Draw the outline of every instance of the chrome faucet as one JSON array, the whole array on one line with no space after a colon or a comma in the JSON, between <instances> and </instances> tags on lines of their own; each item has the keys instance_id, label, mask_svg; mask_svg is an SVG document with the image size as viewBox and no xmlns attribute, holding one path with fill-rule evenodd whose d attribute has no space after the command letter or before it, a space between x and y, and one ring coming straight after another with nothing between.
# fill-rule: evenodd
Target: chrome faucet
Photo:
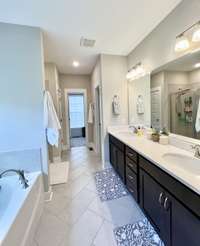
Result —
<instances>
[{"instance_id":1,"label":"chrome faucet","mask_svg":"<svg viewBox=\"0 0 200 246\"><path fill-rule=\"evenodd\" d=\"M196 150L195 151L195 157L200 159L200 145L198 144L194 145L192 145L192 149Z\"/></svg>"},{"instance_id":2,"label":"chrome faucet","mask_svg":"<svg viewBox=\"0 0 200 246\"><path fill-rule=\"evenodd\" d=\"M22 184L24 189L26 189L28 186L29 188L28 181L25 177L24 172L23 170L9 169L7 170L6 170L1 173L0 174L0 180L4 174L11 172L15 172L17 175L18 173L19 179L20 180Z\"/></svg>"}]
</instances>

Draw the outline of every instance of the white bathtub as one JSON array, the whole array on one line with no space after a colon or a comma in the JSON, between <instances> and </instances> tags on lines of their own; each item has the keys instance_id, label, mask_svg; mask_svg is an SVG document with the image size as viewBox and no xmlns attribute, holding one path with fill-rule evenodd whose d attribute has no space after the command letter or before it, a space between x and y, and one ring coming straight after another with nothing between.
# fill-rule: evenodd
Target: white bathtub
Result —
<instances>
[{"instance_id":1,"label":"white bathtub","mask_svg":"<svg viewBox=\"0 0 200 246\"><path fill-rule=\"evenodd\" d=\"M12 176L4 177L0 180L0 184L1 188L0 193L0 246L29 246L31 245L36 226L38 222L43 209L44 198L44 194L42 176L40 172L34 172L24 176L28 178L29 183L29 187L27 189L23 189L20 183L17 175Z\"/></svg>"}]
</instances>

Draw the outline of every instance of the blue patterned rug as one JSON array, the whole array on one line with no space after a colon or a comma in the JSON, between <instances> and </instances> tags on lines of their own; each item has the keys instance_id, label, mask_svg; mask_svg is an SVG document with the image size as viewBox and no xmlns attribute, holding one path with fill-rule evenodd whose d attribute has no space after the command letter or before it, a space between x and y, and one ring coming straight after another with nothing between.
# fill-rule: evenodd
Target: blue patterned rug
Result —
<instances>
[{"instance_id":1,"label":"blue patterned rug","mask_svg":"<svg viewBox=\"0 0 200 246\"><path fill-rule=\"evenodd\" d=\"M102 171L96 172L95 175L96 186L100 199L102 202L104 201L116 199L121 197L124 196L128 195L128 191L126 189L123 183L119 177L112 168L107 168Z\"/></svg>"},{"instance_id":2,"label":"blue patterned rug","mask_svg":"<svg viewBox=\"0 0 200 246\"><path fill-rule=\"evenodd\" d=\"M134 224L130 224L114 229L114 233L116 241L118 246L164 246L164 244L159 237L150 223L147 219L138 222Z\"/></svg>"}]
</instances>

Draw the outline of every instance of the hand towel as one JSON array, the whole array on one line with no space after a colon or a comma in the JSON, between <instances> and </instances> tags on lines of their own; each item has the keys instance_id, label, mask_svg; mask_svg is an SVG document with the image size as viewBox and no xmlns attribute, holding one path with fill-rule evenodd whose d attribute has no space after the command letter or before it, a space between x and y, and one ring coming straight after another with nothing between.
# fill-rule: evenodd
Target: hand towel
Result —
<instances>
[{"instance_id":1,"label":"hand towel","mask_svg":"<svg viewBox=\"0 0 200 246\"><path fill-rule=\"evenodd\" d=\"M142 95L139 95L137 99L137 113L140 114L144 114L144 104Z\"/></svg>"},{"instance_id":2,"label":"hand towel","mask_svg":"<svg viewBox=\"0 0 200 246\"><path fill-rule=\"evenodd\" d=\"M59 135L59 131L61 128L61 126L55 109L51 95L48 91L45 91L44 94L44 124L45 124L47 140L50 145L58 147Z\"/></svg>"},{"instance_id":3,"label":"hand towel","mask_svg":"<svg viewBox=\"0 0 200 246\"><path fill-rule=\"evenodd\" d=\"M199 99L197 111L196 119L195 128L197 133L200 132L200 99Z\"/></svg>"},{"instance_id":4,"label":"hand towel","mask_svg":"<svg viewBox=\"0 0 200 246\"><path fill-rule=\"evenodd\" d=\"M93 124L93 106L91 102L89 105L88 121L88 123Z\"/></svg>"},{"instance_id":5,"label":"hand towel","mask_svg":"<svg viewBox=\"0 0 200 246\"><path fill-rule=\"evenodd\" d=\"M113 110L113 114L118 115L120 115L120 101L118 96L116 94L113 98L112 106Z\"/></svg>"}]
</instances>

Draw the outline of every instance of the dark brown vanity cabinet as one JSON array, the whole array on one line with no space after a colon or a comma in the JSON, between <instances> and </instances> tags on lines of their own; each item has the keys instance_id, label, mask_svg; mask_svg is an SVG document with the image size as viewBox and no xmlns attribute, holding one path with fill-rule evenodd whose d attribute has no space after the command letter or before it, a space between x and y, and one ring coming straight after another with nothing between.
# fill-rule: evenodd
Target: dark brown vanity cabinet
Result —
<instances>
[{"instance_id":1,"label":"dark brown vanity cabinet","mask_svg":"<svg viewBox=\"0 0 200 246\"><path fill-rule=\"evenodd\" d=\"M124 183L125 181L125 145L118 140L112 136L110 134L109 138L110 156L110 162L113 167L115 170L119 175L123 181Z\"/></svg>"},{"instance_id":2,"label":"dark brown vanity cabinet","mask_svg":"<svg viewBox=\"0 0 200 246\"><path fill-rule=\"evenodd\" d=\"M166 246L170 245L171 241L170 236L170 228L171 208L171 204L168 198L168 201L167 199L167 195L164 189L150 176L144 171L140 169L140 205L143 210L147 216L162 239L165 243L165 246Z\"/></svg>"},{"instance_id":3,"label":"dark brown vanity cabinet","mask_svg":"<svg viewBox=\"0 0 200 246\"><path fill-rule=\"evenodd\" d=\"M200 206L200 200L195 194L182 184L177 181L161 170L148 161L141 157L140 160L141 165L140 174L140 205L143 210L162 239L166 246L185 246L189 245L194 246L200 245L200 219L199 215L200 211L196 211L196 206ZM194 204L190 202L190 207L187 207L187 199L193 199Z\"/></svg>"},{"instance_id":4,"label":"dark brown vanity cabinet","mask_svg":"<svg viewBox=\"0 0 200 246\"><path fill-rule=\"evenodd\" d=\"M127 146L126 147L126 184L127 188L132 195L138 203L138 188L139 190L138 181L138 154Z\"/></svg>"},{"instance_id":5,"label":"dark brown vanity cabinet","mask_svg":"<svg viewBox=\"0 0 200 246\"><path fill-rule=\"evenodd\" d=\"M166 246L200 246L200 196L196 193L157 166L152 163L118 140L110 135L110 161L115 169L125 182L127 188L140 206L160 236Z\"/></svg>"}]
</instances>

